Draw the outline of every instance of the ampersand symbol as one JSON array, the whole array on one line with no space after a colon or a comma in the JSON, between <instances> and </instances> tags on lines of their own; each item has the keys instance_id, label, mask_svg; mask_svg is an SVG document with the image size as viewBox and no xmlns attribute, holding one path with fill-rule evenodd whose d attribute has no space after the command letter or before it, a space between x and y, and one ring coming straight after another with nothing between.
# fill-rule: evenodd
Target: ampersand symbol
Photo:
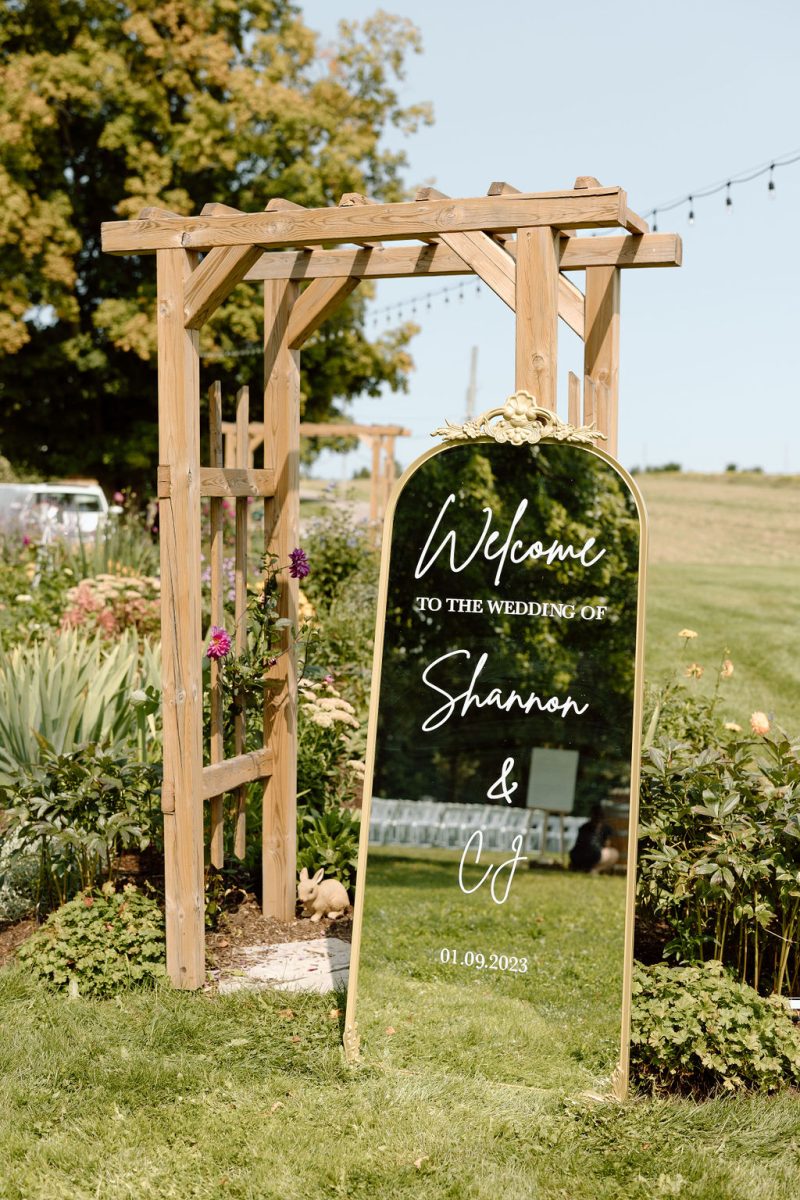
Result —
<instances>
[{"instance_id":1,"label":"ampersand symbol","mask_svg":"<svg viewBox=\"0 0 800 1200\"><path fill-rule=\"evenodd\" d=\"M512 782L508 787L509 776L514 768L514 757L508 757L504 761L499 778L490 786L486 794L488 799L505 800L508 805L512 803L511 797L518 787L518 782Z\"/></svg>"}]
</instances>

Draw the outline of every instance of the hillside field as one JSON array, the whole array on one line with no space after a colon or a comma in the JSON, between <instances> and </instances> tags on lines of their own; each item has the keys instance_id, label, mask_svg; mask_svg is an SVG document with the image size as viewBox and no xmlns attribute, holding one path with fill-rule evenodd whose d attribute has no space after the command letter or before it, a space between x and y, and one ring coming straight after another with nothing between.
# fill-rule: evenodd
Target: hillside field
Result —
<instances>
[{"instance_id":1,"label":"hillside field","mask_svg":"<svg viewBox=\"0 0 800 1200\"><path fill-rule=\"evenodd\" d=\"M646 675L653 684L697 661L705 669L701 681L687 680L687 685L713 692L722 657L729 657L734 665L734 675L720 683L720 716L746 725L752 710L763 710L791 734L800 731L800 477L737 473L714 475L662 473L637 476L649 514L650 544L647 596ZM686 645L676 636L683 627L697 631L698 637Z\"/></svg>"}]
</instances>

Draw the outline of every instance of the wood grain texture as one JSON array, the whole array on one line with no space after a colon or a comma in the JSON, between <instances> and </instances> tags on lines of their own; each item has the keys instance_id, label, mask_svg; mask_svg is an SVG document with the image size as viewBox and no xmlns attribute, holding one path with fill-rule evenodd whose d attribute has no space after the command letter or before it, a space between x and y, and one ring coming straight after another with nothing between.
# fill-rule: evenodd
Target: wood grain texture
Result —
<instances>
[{"instance_id":1,"label":"wood grain texture","mask_svg":"<svg viewBox=\"0 0 800 1200\"><path fill-rule=\"evenodd\" d=\"M516 390L523 389L533 395L539 405L552 411L556 410L557 386L558 271L555 238L550 229L533 228L519 230L517 245L516 344Z\"/></svg>"},{"instance_id":2,"label":"wood grain texture","mask_svg":"<svg viewBox=\"0 0 800 1200\"><path fill-rule=\"evenodd\" d=\"M216 246L249 246L258 244L265 248L322 244L326 242L410 239L452 232L511 232L519 228L549 226L563 229L624 226L628 216L626 193L621 188L602 188L550 193L520 194L452 200L443 200L229 215L189 217L178 220L161 218L103 223L101 248L108 253L144 253L165 248L208 250Z\"/></svg>"},{"instance_id":3,"label":"wood grain texture","mask_svg":"<svg viewBox=\"0 0 800 1200\"><path fill-rule=\"evenodd\" d=\"M288 332L292 311L298 296L298 285L283 280L264 284L264 325L265 335L264 390L265 464L276 471L275 497L265 505L265 545L282 566L288 563L290 551L299 544L299 352L289 349ZM270 674L279 689L265 691L264 740L273 753L273 772L263 792L262 844L263 914L290 921L295 913L296 865L297 683L295 655L287 631L283 632L285 650ZM297 626L298 584L283 571L279 583L279 615Z\"/></svg>"},{"instance_id":4,"label":"wood grain texture","mask_svg":"<svg viewBox=\"0 0 800 1200\"><path fill-rule=\"evenodd\" d=\"M218 468L200 468L200 491L202 496L235 498L236 497L272 497L275 489L275 476L273 470L251 469L243 469L234 467ZM234 435L226 435L226 443L229 436L228 451L230 457L235 459L236 439Z\"/></svg>"},{"instance_id":5,"label":"wood grain texture","mask_svg":"<svg viewBox=\"0 0 800 1200\"><path fill-rule=\"evenodd\" d=\"M597 389L603 388L602 394L597 390L594 399L594 419L598 429L607 436L607 451L614 456L617 452L619 351L620 322L620 271L612 267L595 267L586 271L586 331L584 351L584 389L586 394L586 380L590 379Z\"/></svg>"},{"instance_id":6,"label":"wood grain texture","mask_svg":"<svg viewBox=\"0 0 800 1200\"><path fill-rule=\"evenodd\" d=\"M558 315L582 340L585 332L584 296L580 289L563 275L558 275Z\"/></svg>"},{"instance_id":7,"label":"wood grain texture","mask_svg":"<svg viewBox=\"0 0 800 1200\"><path fill-rule=\"evenodd\" d=\"M224 542L223 538L224 518L221 498L212 497L209 506L210 536L210 551L211 625L224 626ZM210 760L212 764L220 763L224 758L223 715L223 701L220 663L212 658L210 670ZM220 381L215 381L208 391L209 411L209 459L212 469L221 467L223 455L222 434L222 390ZM224 866L224 803L221 793L212 799L210 809L210 861L213 866L220 869Z\"/></svg>"},{"instance_id":8,"label":"wood grain texture","mask_svg":"<svg viewBox=\"0 0 800 1200\"><path fill-rule=\"evenodd\" d=\"M342 303L361 281L354 277L315 280L306 288L293 308L288 331L288 343L290 348L294 350L300 349L302 345Z\"/></svg>"},{"instance_id":9,"label":"wood grain texture","mask_svg":"<svg viewBox=\"0 0 800 1200\"><path fill-rule=\"evenodd\" d=\"M157 255L157 308L159 422L159 461L170 470L170 498L160 502L161 599L162 615L162 697L165 789L175 810L164 814L167 968L175 987L192 989L204 983L204 865L202 803L202 725L199 446L199 351L197 332L184 329L184 293L195 261L184 250L171 250Z\"/></svg>"},{"instance_id":10,"label":"wood grain texture","mask_svg":"<svg viewBox=\"0 0 800 1200\"><path fill-rule=\"evenodd\" d=\"M248 502L246 497L238 496L235 502L235 541L234 560L235 622L234 647L237 655L243 654L247 645L247 568L248 546ZM236 469L247 471L250 456L248 440L249 414L249 387L243 386L236 395ZM246 853L246 788L240 785L236 793L236 807L234 837L234 855L242 861ZM234 715L234 756L241 756L245 747L245 713L241 710Z\"/></svg>"},{"instance_id":11,"label":"wood grain texture","mask_svg":"<svg viewBox=\"0 0 800 1200\"><path fill-rule=\"evenodd\" d=\"M434 244L409 247L390 246L374 251L348 249L301 251L272 251L264 254L246 276L247 281L287 278L298 280L354 275L360 278L398 278L410 276L467 275L474 273L461 256L440 241ZM590 238L564 236L560 240L560 267L562 271L582 270L589 266L617 266L631 269L681 266L682 244L679 235L652 233L641 237L613 236ZM503 245L506 252L516 256L516 241L506 240Z\"/></svg>"},{"instance_id":12,"label":"wood grain texture","mask_svg":"<svg viewBox=\"0 0 800 1200\"><path fill-rule=\"evenodd\" d=\"M199 329L244 278L263 252L259 246L238 246L212 249L195 270L187 284L184 308L185 324L187 328Z\"/></svg>"},{"instance_id":13,"label":"wood grain texture","mask_svg":"<svg viewBox=\"0 0 800 1200\"><path fill-rule=\"evenodd\" d=\"M568 374L568 423L575 427L579 427L581 423L581 397L580 380L571 370Z\"/></svg>"},{"instance_id":14,"label":"wood grain texture","mask_svg":"<svg viewBox=\"0 0 800 1200\"><path fill-rule=\"evenodd\" d=\"M220 794L233 791L249 782L265 778L270 774L273 768L273 760L271 751L265 747L203 768L201 799L208 800Z\"/></svg>"}]
</instances>

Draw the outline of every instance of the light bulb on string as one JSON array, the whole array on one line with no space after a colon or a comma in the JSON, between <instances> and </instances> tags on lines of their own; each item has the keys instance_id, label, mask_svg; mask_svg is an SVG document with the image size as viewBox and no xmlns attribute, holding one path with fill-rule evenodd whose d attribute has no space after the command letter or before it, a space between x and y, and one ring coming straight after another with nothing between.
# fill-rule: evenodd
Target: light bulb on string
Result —
<instances>
[{"instance_id":1,"label":"light bulb on string","mask_svg":"<svg viewBox=\"0 0 800 1200\"><path fill-rule=\"evenodd\" d=\"M733 206L733 202L730 189L731 189L731 183L732 182L728 181L725 201L725 207L731 210Z\"/></svg>"},{"instance_id":2,"label":"light bulb on string","mask_svg":"<svg viewBox=\"0 0 800 1200\"><path fill-rule=\"evenodd\" d=\"M768 188L768 198L771 200L775 200L774 163L770 163L769 176L767 188Z\"/></svg>"},{"instance_id":3,"label":"light bulb on string","mask_svg":"<svg viewBox=\"0 0 800 1200\"><path fill-rule=\"evenodd\" d=\"M476 281L475 290L476 294L479 295L481 294L481 290L480 283Z\"/></svg>"},{"instance_id":4,"label":"light bulb on string","mask_svg":"<svg viewBox=\"0 0 800 1200\"><path fill-rule=\"evenodd\" d=\"M654 209L653 212L653 227L652 225L653 232L658 232L657 215L657 210Z\"/></svg>"},{"instance_id":5,"label":"light bulb on string","mask_svg":"<svg viewBox=\"0 0 800 1200\"><path fill-rule=\"evenodd\" d=\"M688 198L689 203L688 222L691 225L693 225L695 221L695 215L693 207L693 198L690 194Z\"/></svg>"}]
</instances>

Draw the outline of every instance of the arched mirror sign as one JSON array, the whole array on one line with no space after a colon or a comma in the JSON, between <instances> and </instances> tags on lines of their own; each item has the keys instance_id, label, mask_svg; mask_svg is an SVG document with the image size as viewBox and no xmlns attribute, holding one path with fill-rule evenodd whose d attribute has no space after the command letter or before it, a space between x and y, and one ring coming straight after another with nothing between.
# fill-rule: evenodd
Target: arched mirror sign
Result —
<instances>
[{"instance_id":1,"label":"arched mirror sign","mask_svg":"<svg viewBox=\"0 0 800 1200\"><path fill-rule=\"evenodd\" d=\"M522 1085L626 1090L634 867L634 839L641 712L642 600L645 535L642 502L630 477L597 446L594 430L569 428L520 392L500 408L463 427L445 427L445 443L418 459L405 474L386 516L345 1046L348 1056L414 1069L426 1064L433 1043L457 1071Z\"/></svg>"}]
</instances>

